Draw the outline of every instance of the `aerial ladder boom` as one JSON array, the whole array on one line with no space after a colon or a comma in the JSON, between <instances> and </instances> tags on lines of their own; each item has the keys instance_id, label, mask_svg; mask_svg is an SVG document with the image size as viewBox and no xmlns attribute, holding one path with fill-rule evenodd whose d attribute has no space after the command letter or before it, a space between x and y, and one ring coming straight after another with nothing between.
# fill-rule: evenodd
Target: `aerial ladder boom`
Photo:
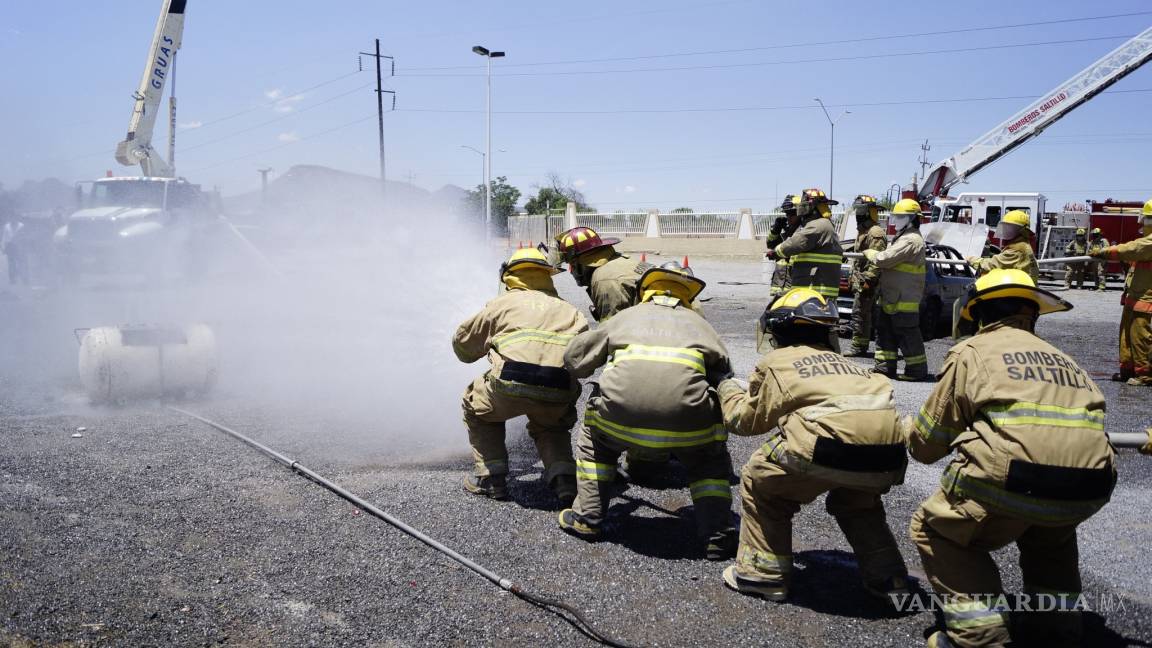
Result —
<instances>
[{"instance_id":1,"label":"aerial ladder boom","mask_svg":"<svg viewBox=\"0 0 1152 648\"><path fill-rule=\"evenodd\" d=\"M147 63L138 89L133 95L135 102L126 138L117 145L116 158L119 163L129 166L139 164L144 176L169 177L174 176L174 168L152 147L152 136L165 84L174 69L176 54L181 45L186 0L162 0L162 7L152 42Z\"/></svg>"},{"instance_id":2,"label":"aerial ladder boom","mask_svg":"<svg viewBox=\"0 0 1152 648\"><path fill-rule=\"evenodd\" d=\"M988 132L956 154L938 163L926 174L916 194L923 203L946 193L955 184L966 181L969 177L1035 136L1081 105L1145 64L1152 58L1152 26L1103 57Z\"/></svg>"}]
</instances>

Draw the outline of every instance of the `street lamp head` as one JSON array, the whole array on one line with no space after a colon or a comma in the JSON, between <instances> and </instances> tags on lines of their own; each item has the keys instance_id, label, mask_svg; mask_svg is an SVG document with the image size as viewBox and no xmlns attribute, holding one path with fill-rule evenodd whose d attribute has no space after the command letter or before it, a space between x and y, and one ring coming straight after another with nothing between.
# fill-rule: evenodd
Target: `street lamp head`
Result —
<instances>
[{"instance_id":1,"label":"street lamp head","mask_svg":"<svg viewBox=\"0 0 1152 648\"><path fill-rule=\"evenodd\" d=\"M492 52L489 54L490 58L500 58L505 56L505 52L501 51L497 51L499 52Z\"/></svg>"},{"instance_id":2,"label":"street lamp head","mask_svg":"<svg viewBox=\"0 0 1152 648\"><path fill-rule=\"evenodd\" d=\"M490 51L486 48L482 46L477 45L472 48L472 51L477 54L483 56L490 56Z\"/></svg>"}]
</instances>

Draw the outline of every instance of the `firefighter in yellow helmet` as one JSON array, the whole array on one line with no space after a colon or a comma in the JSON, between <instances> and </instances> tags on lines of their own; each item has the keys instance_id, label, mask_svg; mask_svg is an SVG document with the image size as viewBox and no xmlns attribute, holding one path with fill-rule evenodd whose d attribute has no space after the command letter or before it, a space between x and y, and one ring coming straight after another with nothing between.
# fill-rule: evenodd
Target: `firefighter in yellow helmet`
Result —
<instances>
[{"instance_id":1,"label":"firefighter in yellow helmet","mask_svg":"<svg viewBox=\"0 0 1152 648\"><path fill-rule=\"evenodd\" d=\"M797 209L800 202L800 195L787 194L778 209L783 214L774 220L766 240L767 249L771 251L784 240L790 237L799 228L800 224L797 214ZM774 298L788 291L791 287L791 267L788 259L777 257L775 261L776 266L770 281L769 297ZM770 254L766 257L773 258Z\"/></svg>"},{"instance_id":2,"label":"firefighter in yellow helmet","mask_svg":"<svg viewBox=\"0 0 1152 648\"><path fill-rule=\"evenodd\" d=\"M505 421L520 416L528 416L527 429L545 466L542 478L565 507L575 496L575 466L572 455L570 432L577 419L575 404L581 392L579 382L563 366L563 350L573 337L589 329L586 319L575 307L558 298L551 276L559 272L537 248L523 248L512 254L499 271L507 290L458 327L453 340L453 351L462 362L472 363L487 355L492 367L465 390L462 407L474 458L473 474L465 479L464 488L472 493L498 499L507 499L508 452L505 443Z\"/></svg>"},{"instance_id":3,"label":"firefighter in yellow helmet","mask_svg":"<svg viewBox=\"0 0 1152 648\"><path fill-rule=\"evenodd\" d=\"M990 257L970 257L966 260L979 274L995 269L1016 269L1027 272L1035 283L1039 281L1039 270L1030 241L1032 232L1028 213L1022 210L1011 210L1004 215L998 226L998 234L1004 245L1000 252Z\"/></svg>"},{"instance_id":4,"label":"firefighter in yellow helmet","mask_svg":"<svg viewBox=\"0 0 1152 648\"><path fill-rule=\"evenodd\" d=\"M1088 269L1091 275L1095 279L1097 291L1105 291L1107 288L1106 262L1101 259L1097 259L1088 263ZM1110 243L1102 234L1101 228L1096 227L1091 229L1088 245L1088 251L1097 250L1102 250L1110 246Z\"/></svg>"},{"instance_id":5,"label":"firefighter in yellow helmet","mask_svg":"<svg viewBox=\"0 0 1152 648\"><path fill-rule=\"evenodd\" d=\"M1085 256L1088 250L1087 233L1086 228L1076 228L1074 238L1064 247L1064 254L1068 257ZM1076 289L1082 289L1085 273L1085 262L1067 263L1064 282L1066 290L1071 290L1073 281L1076 281Z\"/></svg>"},{"instance_id":6,"label":"firefighter in yellow helmet","mask_svg":"<svg viewBox=\"0 0 1152 648\"><path fill-rule=\"evenodd\" d=\"M861 368L835 352L827 345L828 329L838 324L836 304L807 288L794 288L772 304L760 318L758 336L770 340L774 349L761 357L746 386L731 378L720 383L721 404L729 431L739 435L771 434L767 443L754 453L742 470L741 491L743 514L736 564L724 570L723 579L729 587L745 594L783 601L787 596L793 573L792 518L801 508L827 492L826 510L833 515L855 552L867 590L881 598L908 591L906 567L887 523L881 495L903 480L907 459L890 380Z\"/></svg>"},{"instance_id":7,"label":"firefighter in yellow helmet","mask_svg":"<svg viewBox=\"0 0 1152 648\"><path fill-rule=\"evenodd\" d=\"M880 269L866 258L859 258L853 264L851 275L851 285L854 295L854 302L852 314L852 349L850 355L868 357L873 330L873 311L877 297L876 292L879 283ZM871 195L859 195L853 203L858 232L854 246L854 251L860 253L869 249L881 252L887 248L887 238L885 232L878 224L879 206Z\"/></svg>"},{"instance_id":8,"label":"firefighter in yellow helmet","mask_svg":"<svg viewBox=\"0 0 1152 648\"><path fill-rule=\"evenodd\" d=\"M592 302L590 312L596 321L605 321L620 311L639 302L637 284L640 277L652 265L642 262L638 262L616 251L614 246L621 241L615 238L603 238L590 227L575 227L556 236L557 246L562 259L568 263L573 277L579 285L585 288Z\"/></svg>"},{"instance_id":9,"label":"firefighter in yellow helmet","mask_svg":"<svg viewBox=\"0 0 1152 648\"><path fill-rule=\"evenodd\" d=\"M808 287L833 301L839 294L840 265L843 259L843 252L834 227L830 221L831 206L839 203L829 199L820 189L806 189L799 196L796 212L795 231L780 243L768 250L769 259L779 261L786 258L790 264L791 287Z\"/></svg>"},{"instance_id":10,"label":"firefighter in yellow helmet","mask_svg":"<svg viewBox=\"0 0 1152 648\"><path fill-rule=\"evenodd\" d=\"M863 250L866 259L880 269L878 306L876 313L877 348L874 371L896 379L899 354L903 353L905 365L902 379L915 381L928 379L927 359L920 327L920 305L923 297L925 281L925 243L919 231L920 204L914 199L902 199L894 205L888 220L898 231L891 244L883 252L872 249Z\"/></svg>"},{"instance_id":11,"label":"firefighter in yellow helmet","mask_svg":"<svg viewBox=\"0 0 1152 648\"><path fill-rule=\"evenodd\" d=\"M726 436L715 387L732 374L728 352L710 323L687 307L706 285L700 279L669 269L652 267L640 278L641 303L620 313L597 328L577 336L565 351L565 365L576 378L587 377L607 363L585 411L583 428L576 443L578 495L571 509L562 510L557 521L563 530L590 541L601 535L620 454L634 449L670 451L686 468L699 534L709 559L722 560L734 555L736 534L731 509L731 465L726 448Z\"/></svg>"},{"instance_id":12,"label":"firefighter in yellow helmet","mask_svg":"<svg viewBox=\"0 0 1152 648\"><path fill-rule=\"evenodd\" d=\"M1109 261L1121 261L1130 264L1121 301L1123 308L1120 325L1119 346L1120 371L1113 376L1113 380L1124 381L1133 386L1152 386L1152 199L1144 204L1142 211L1142 237L1129 242L1100 249L1089 250L1089 256Z\"/></svg>"},{"instance_id":13,"label":"firefighter in yellow helmet","mask_svg":"<svg viewBox=\"0 0 1152 648\"><path fill-rule=\"evenodd\" d=\"M1073 359L1033 333L1038 315L1072 309L1071 303L1037 287L1029 275L1019 269L994 269L977 279L967 298L961 315L979 324L978 333L949 350L939 382L916 417L905 419L906 440L913 459L930 464L956 452L943 474L940 489L921 504L911 519L910 532L932 587L946 600L943 609L945 628L929 639L929 646L1000 646L1010 640L1000 575L990 553L1014 542L1018 546L1024 593L1054 595L1061 611L1013 618L1012 639L1028 645L1080 645L1081 618L1074 609L1081 589L1075 528L1109 501L1115 481L1114 454L1104 430L1105 399L1095 383Z\"/></svg>"}]
</instances>

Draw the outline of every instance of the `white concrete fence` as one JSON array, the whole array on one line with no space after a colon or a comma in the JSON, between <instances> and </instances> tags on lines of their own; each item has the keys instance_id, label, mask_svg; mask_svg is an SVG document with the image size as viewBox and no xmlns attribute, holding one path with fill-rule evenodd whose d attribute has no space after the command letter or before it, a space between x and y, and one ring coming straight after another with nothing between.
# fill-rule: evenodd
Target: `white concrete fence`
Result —
<instances>
[{"instance_id":1,"label":"white concrete fence","mask_svg":"<svg viewBox=\"0 0 1152 648\"><path fill-rule=\"evenodd\" d=\"M642 212L586 213L576 211L574 203L569 203L564 215L514 215L508 221L509 240L535 243L551 241L557 234L577 226L590 227L603 236L621 237L738 239L751 240L767 236L772 223L782 212L755 212L747 208L731 211L705 211L690 213L662 213L657 210ZM845 212L841 209L832 212L833 223L838 225Z\"/></svg>"}]
</instances>

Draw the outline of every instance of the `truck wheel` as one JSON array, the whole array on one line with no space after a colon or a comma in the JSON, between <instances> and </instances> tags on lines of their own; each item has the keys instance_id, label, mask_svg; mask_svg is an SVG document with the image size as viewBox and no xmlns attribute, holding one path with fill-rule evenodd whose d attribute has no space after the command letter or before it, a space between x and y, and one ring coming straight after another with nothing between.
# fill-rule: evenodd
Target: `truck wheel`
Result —
<instances>
[{"instance_id":1,"label":"truck wheel","mask_svg":"<svg viewBox=\"0 0 1152 648\"><path fill-rule=\"evenodd\" d=\"M920 330L924 341L935 339L939 330L941 322L941 311L942 301L937 297L933 297L925 302L920 313Z\"/></svg>"}]
</instances>

